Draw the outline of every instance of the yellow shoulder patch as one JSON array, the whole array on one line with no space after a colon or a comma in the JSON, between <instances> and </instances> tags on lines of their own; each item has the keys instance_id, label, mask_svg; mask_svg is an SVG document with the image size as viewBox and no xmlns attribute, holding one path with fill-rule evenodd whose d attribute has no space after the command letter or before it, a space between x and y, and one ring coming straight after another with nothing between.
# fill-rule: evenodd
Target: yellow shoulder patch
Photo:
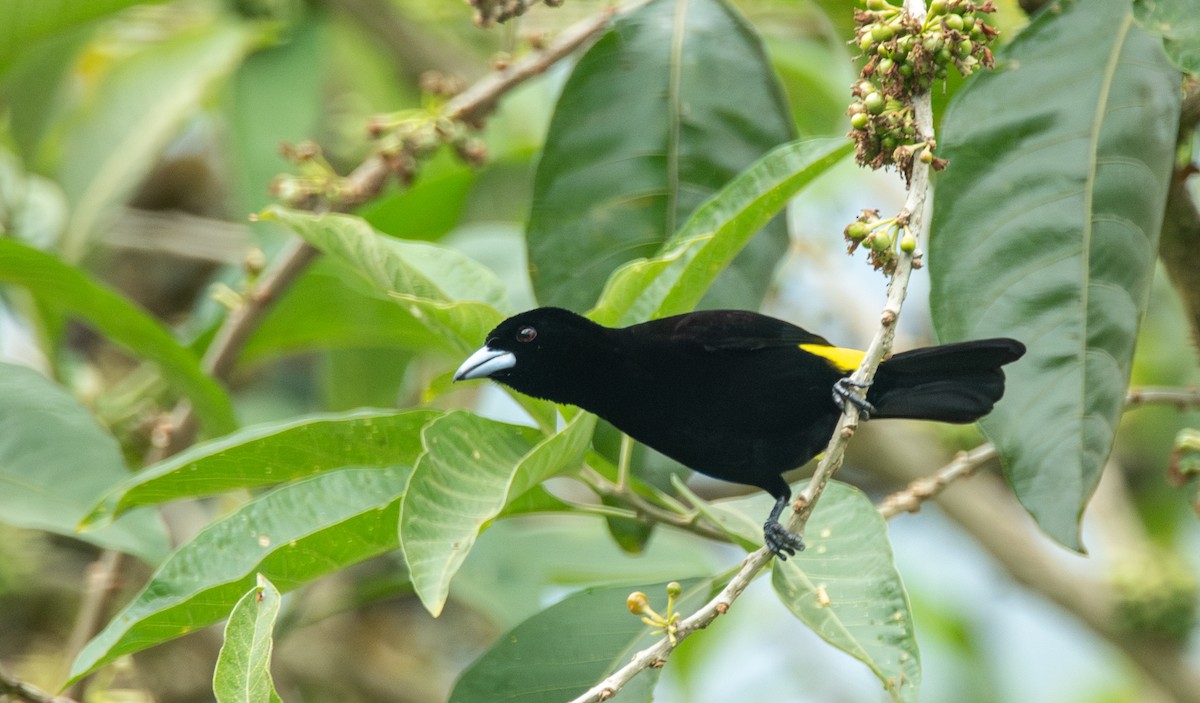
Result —
<instances>
[{"instance_id":1,"label":"yellow shoulder patch","mask_svg":"<svg viewBox=\"0 0 1200 703\"><path fill-rule=\"evenodd\" d=\"M842 348L818 344L802 344L798 347L805 352L824 358L840 371L851 372L858 368L866 352L854 349Z\"/></svg>"}]
</instances>

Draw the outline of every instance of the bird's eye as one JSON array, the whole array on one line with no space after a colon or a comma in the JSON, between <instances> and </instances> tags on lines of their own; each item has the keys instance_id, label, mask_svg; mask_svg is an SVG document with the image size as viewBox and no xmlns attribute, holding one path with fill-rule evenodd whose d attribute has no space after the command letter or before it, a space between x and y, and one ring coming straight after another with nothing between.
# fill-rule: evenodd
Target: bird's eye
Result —
<instances>
[{"instance_id":1,"label":"bird's eye","mask_svg":"<svg viewBox=\"0 0 1200 703\"><path fill-rule=\"evenodd\" d=\"M519 329L516 334L516 338L518 342L527 343L533 341L537 335L536 329L530 326L526 326Z\"/></svg>"}]
</instances>

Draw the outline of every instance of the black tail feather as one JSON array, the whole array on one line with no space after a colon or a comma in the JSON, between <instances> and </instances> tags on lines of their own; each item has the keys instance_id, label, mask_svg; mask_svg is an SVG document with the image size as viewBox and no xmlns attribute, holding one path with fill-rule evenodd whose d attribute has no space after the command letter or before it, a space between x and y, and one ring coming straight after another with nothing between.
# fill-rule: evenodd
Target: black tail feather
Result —
<instances>
[{"instance_id":1,"label":"black tail feather","mask_svg":"<svg viewBox=\"0 0 1200 703\"><path fill-rule=\"evenodd\" d=\"M880 364L874 383L867 394L867 400L875 406L874 418L901 418L960 423L971 422L988 413L1004 393L1004 374L1001 367L1020 358L1025 352L1024 345L1013 339L995 338L918 349L898 354Z\"/></svg>"}]
</instances>

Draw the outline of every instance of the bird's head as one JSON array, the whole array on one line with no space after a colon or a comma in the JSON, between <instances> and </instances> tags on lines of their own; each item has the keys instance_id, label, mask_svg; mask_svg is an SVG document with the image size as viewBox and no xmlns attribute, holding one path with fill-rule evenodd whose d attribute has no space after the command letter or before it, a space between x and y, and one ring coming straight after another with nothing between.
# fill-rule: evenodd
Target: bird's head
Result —
<instances>
[{"instance_id":1,"label":"bird's head","mask_svg":"<svg viewBox=\"0 0 1200 703\"><path fill-rule=\"evenodd\" d=\"M602 344L606 329L582 316L561 308L544 307L518 314L505 320L489 333L484 346L469 356L455 372L454 381L483 378L491 378L524 393L561 402L573 402L564 396L562 389L580 383L579 373L588 373L589 356Z\"/></svg>"}]
</instances>

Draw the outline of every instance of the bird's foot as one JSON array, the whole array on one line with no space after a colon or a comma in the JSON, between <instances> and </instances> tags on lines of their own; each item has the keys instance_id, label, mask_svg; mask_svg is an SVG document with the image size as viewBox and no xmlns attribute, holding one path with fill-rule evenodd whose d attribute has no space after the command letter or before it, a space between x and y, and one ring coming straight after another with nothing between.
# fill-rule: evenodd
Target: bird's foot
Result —
<instances>
[{"instance_id":1,"label":"bird's foot","mask_svg":"<svg viewBox=\"0 0 1200 703\"><path fill-rule=\"evenodd\" d=\"M832 393L833 401L838 408L844 411L846 402L850 403L857 408L861 419L868 420L871 414L875 412L874 406L863 397L858 391L867 389L871 384L853 381L850 377L845 377L838 380L834 385Z\"/></svg>"},{"instance_id":2,"label":"bird's foot","mask_svg":"<svg viewBox=\"0 0 1200 703\"><path fill-rule=\"evenodd\" d=\"M803 551L805 546L801 537L789 531L777 520L768 520L764 525L764 537L765 543L769 550L781 560L786 560L788 556L794 556L797 551Z\"/></svg>"}]
</instances>

